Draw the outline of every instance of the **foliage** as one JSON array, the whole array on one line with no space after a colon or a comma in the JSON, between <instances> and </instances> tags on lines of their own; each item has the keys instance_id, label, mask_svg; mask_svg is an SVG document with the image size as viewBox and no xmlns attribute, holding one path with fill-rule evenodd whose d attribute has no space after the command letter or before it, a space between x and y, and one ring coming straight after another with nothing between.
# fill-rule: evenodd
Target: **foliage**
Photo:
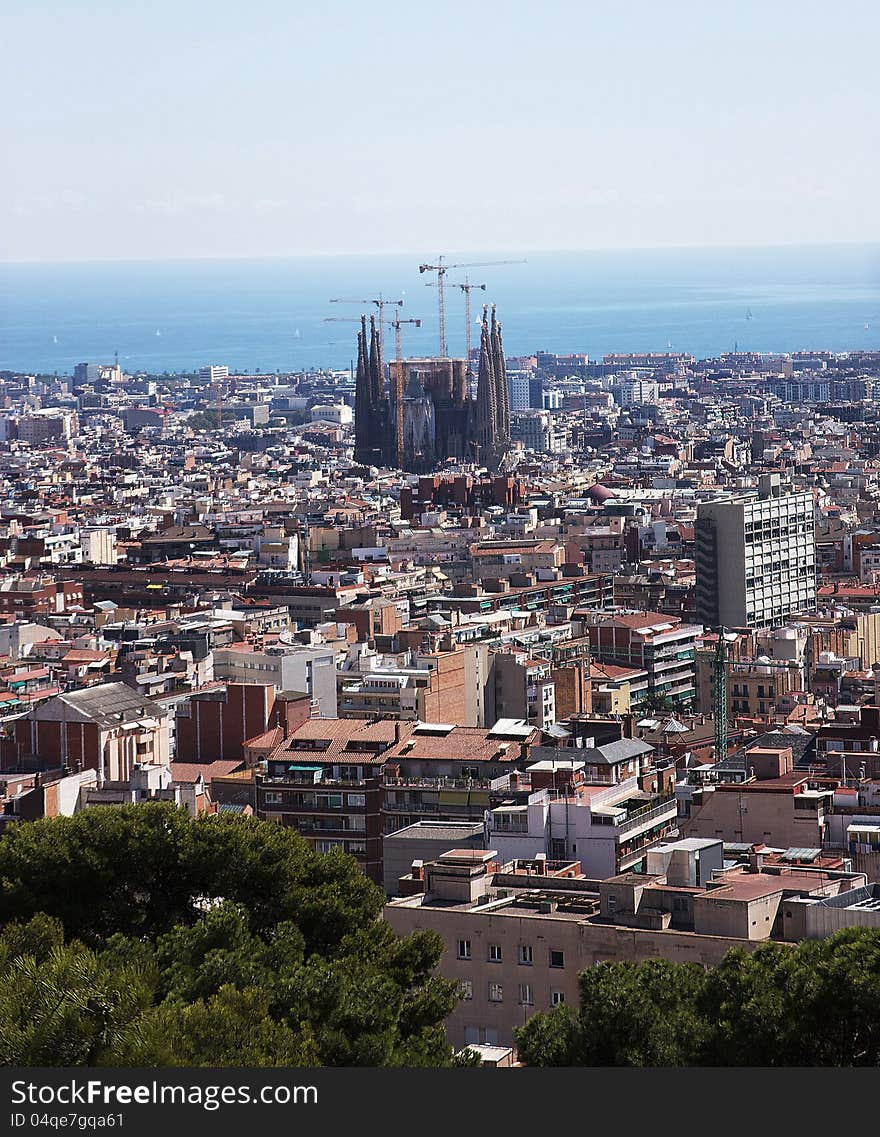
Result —
<instances>
[{"instance_id":1,"label":"foliage","mask_svg":"<svg viewBox=\"0 0 880 1137\"><path fill-rule=\"evenodd\" d=\"M195 411L186 418L186 425L194 431L216 431L221 429L217 419L216 410L205 410L203 411ZM227 422L236 420L239 414L235 409L224 409L221 413L222 421Z\"/></svg>"},{"instance_id":2,"label":"foliage","mask_svg":"<svg viewBox=\"0 0 880 1137\"><path fill-rule=\"evenodd\" d=\"M0 921L7 924L0 938L0 1062L24 1065L112 1064L117 1065L450 1065L454 1059L441 1025L459 999L456 985L433 975L443 949L440 938L426 931L401 939L379 918L385 898L347 855L315 853L293 830L243 817L205 817L194 821L167 802L82 811L73 817L13 825L0 843Z\"/></svg>"},{"instance_id":3,"label":"foliage","mask_svg":"<svg viewBox=\"0 0 880 1137\"><path fill-rule=\"evenodd\" d=\"M694 964L678 964L660 960L603 964L580 975L580 1008L576 1011L562 1006L535 1016L515 1033L520 1056L530 1066L620 1065L671 1066L880 1066L880 932L865 928L848 928L824 940L810 940L796 946L769 942L752 952L733 948L716 968L706 971Z\"/></svg>"}]
</instances>

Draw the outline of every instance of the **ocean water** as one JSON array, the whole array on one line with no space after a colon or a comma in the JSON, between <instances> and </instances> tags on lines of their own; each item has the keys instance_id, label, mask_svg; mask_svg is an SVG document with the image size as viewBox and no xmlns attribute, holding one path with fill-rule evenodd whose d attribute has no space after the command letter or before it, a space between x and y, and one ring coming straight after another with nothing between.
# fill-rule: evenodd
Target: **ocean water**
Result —
<instances>
[{"instance_id":1,"label":"ocean water","mask_svg":"<svg viewBox=\"0 0 880 1137\"><path fill-rule=\"evenodd\" d=\"M422 318L422 327L403 326L404 354L428 355L437 353L437 313L436 274L419 274L419 259L436 263L436 255L50 264L0 263L0 369L66 374L80 361L111 362L116 351L124 370L158 373L190 370L215 362L237 370L289 371L312 367L348 367L355 350L356 325L363 303L330 303L331 297L359 301L379 296L405 300L403 318ZM488 288L473 293L473 321L483 301L496 303L508 356L536 351L587 352L594 359L606 352L683 350L702 358L733 349L763 351L880 349L880 245L732 249L449 255L446 263L525 258L526 263L449 270L450 286L465 279ZM465 326L462 290L446 287L447 339L450 354L464 354ZM393 354L393 330L386 332L386 356Z\"/></svg>"}]
</instances>

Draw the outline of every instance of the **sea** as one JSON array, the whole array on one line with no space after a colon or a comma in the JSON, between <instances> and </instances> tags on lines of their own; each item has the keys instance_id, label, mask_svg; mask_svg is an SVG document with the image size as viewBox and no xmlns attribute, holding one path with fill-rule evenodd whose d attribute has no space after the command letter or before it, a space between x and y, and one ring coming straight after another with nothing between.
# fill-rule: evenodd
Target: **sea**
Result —
<instances>
[{"instance_id":1,"label":"sea","mask_svg":"<svg viewBox=\"0 0 880 1137\"><path fill-rule=\"evenodd\" d=\"M387 302L384 315L422 322L402 324L403 353L413 357L438 353L437 274L419 265L438 263L437 253L404 255L180 261L0 264L0 370L66 375L80 362L119 362L125 371L158 374L192 371L207 364L225 364L235 372L282 372L349 367L356 348L357 321L381 295ZM446 324L449 355L464 355L466 332L464 294L458 284L472 283L471 329L475 343L481 304L496 304L508 357L542 351L588 354L593 360L608 352L683 351L702 358L733 350L762 352L880 350L880 244L624 251L456 253L446 255ZM386 358L393 353L393 329L386 328Z\"/></svg>"}]
</instances>

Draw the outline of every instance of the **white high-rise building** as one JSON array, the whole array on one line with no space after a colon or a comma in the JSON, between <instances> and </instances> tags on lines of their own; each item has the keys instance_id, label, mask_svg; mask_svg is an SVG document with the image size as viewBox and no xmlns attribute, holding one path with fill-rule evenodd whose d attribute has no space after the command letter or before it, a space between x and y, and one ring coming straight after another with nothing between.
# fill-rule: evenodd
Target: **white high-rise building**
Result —
<instances>
[{"instance_id":1,"label":"white high-rise building","mask_svg":"<svg viewBox=\"0 0 880 1137\"><path fill-rule=\"evenodd\" d=\"M778 473L761 476L757 493L700 503L695 527L697 588L697 619L706 625L736 628L770 626L784 623L794 614L814 610L816 601L814 497L808 492L782 494Z\"/></svg>"}]
</instances>

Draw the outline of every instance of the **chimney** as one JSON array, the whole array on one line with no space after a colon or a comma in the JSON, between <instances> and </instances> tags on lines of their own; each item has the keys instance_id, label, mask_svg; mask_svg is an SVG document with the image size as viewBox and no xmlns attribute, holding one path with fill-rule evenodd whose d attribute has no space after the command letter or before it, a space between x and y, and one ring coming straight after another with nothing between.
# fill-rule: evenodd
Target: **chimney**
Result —
<instances>
[{"instance_id":1,"label":"chimney","mask_svg":"<svg viewBox=\"0 0 880 1137\"><path fill-rule=\"evenodd\" d=\"M546 875L546 864L547 858L546 853L538 853L535 858L536 866L536 873L539 875Z\"/></svg>"},{"instance_id":2,"label":"chimney","mask_svg":"<svg viewBox=\"0 0 880 1137\"><path fill-rule=\"evenodd\" d=\"M399 743L401 740L401 732L402 728L400 720L395 720L394 725L394 735L395 743Z\"/></svg>"},{"instance_id":3,"label":"chimney","mask_svg":"<svg viewBox=\"0 0 880 1137\"><path fill-rule=\"evenodd\" d=\"M763 853L757 851L753 849L748 858L749 867L749 871L753 873L758 873L762 871L764 862Z\"/></svg>"}]
</instances>

